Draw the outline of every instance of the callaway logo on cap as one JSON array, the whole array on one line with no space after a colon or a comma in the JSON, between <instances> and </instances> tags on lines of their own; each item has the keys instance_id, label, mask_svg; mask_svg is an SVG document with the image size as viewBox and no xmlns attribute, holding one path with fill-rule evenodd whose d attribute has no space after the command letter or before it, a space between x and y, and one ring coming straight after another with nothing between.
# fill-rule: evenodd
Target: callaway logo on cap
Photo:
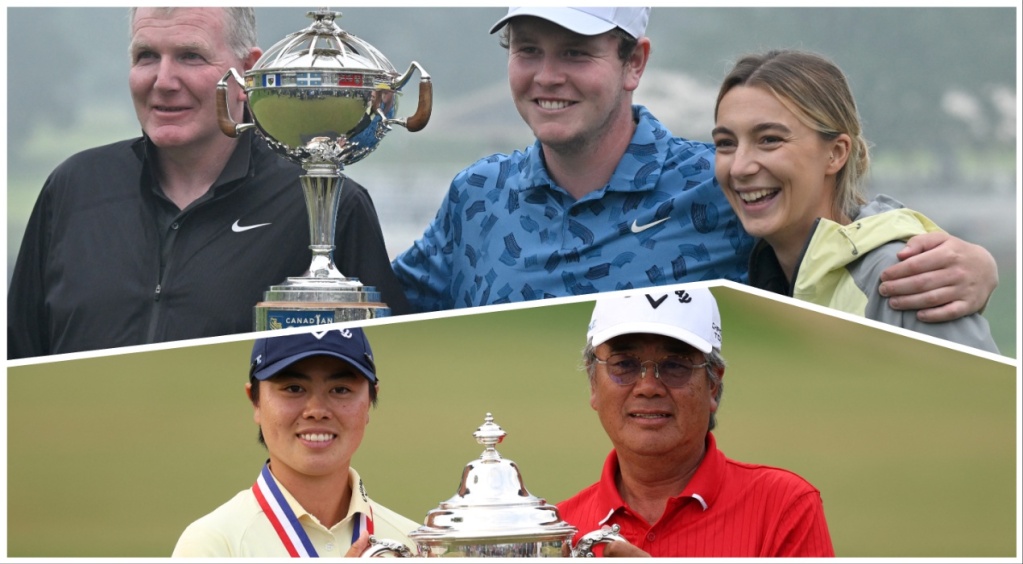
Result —
<instances>
[{"instance_id":1,"label":"callaway logo on cap","mask_svg":"<svg viewBox=\"0 0 1023 564\"><path fill-rule=\"evenodd\" d=\"M616 28L620 28L637 40L644 35L649 19L650 7L601 7L595 8L573 7L546 7L534 6L532 7L510 7L508 13L491 27L490 33L494 33L501 29L510 19L521 16L529 16L542 18L581 35L591 36L601 34Z\"/></svg>"},{"instance_id":2,"label":"callaway logo on cap","mask_svg":"<svg viewBox=\"0 0 1023 564\"><path fill-rule=\"evenodd\" d=\"M315 331L308 333L270 337L259 339L254 343L251 356L251 368L253 376L259 380L269 379L285 368L298 361L312 356L321 355L331 356L347 362L360 371L372 383L376 383L375 365L369 343L362 329L358 328Z\"/></svg>"},{"instance_id":3,"label":"callaway logo on cap","mask_svg":"<svg viewBox=\"0 0 1023 564\"><path fill-rule=\"evenodd\" d=\"M687 288L683 286L653 288L645 294L600 297L596 301L586 337L594 348L619 335L644 333L662 335L682 341L705 353L721 347L721 322L716 300L707 288Z\"/></svg>"}]
</instances>

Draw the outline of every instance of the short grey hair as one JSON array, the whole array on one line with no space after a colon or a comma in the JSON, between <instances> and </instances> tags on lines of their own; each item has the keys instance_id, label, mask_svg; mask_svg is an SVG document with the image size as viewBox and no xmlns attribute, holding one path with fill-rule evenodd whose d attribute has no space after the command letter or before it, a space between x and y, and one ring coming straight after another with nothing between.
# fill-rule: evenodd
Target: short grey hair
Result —
<instances>
[{"instance_id":1,"label":"short grey hair","mask_svg":"<svg viewBox=\"0 0 1023 564\"><path fill-rule=\"evenodd\" d=\"M708 380L716 390L714 397L719 406L722 400L723 390L723 382L721 376L726 366L726 362L718 348L713 348L710 353L703 353L704 361L708 363L705 370ZM581 369L586 371L592 387L595 380L595 369L597 359L592 341L588 341L582 352L582 359L583 365ZM716 426L716 413L710 412L708 431L713 430Z\"/></svg>"},{"instance_id":2,"label":"short grey hair","mask_svg":"<svg viewBox=\"0 0 1023 564\"><path fill-rule=\"evenodd\" d=\"M226 32L225 42L238 59L245 59L253 48L258 47L256 24L254 9L250 7L222 7L224 28ZM131 37L137 8L132 6L129 11L129 38ZM168 15L178 8L172 7L158 8Z\"/></svg>"}]
</instances>

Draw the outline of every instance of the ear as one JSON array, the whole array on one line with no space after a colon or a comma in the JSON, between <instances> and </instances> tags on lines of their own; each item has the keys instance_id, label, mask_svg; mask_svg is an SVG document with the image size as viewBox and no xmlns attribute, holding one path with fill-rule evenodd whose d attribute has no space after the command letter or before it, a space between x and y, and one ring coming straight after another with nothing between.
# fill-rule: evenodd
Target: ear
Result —
<instances>
[{"instance_id":1,"label":"ear","mask_svg":"<svg viewBox=\"0 0 1023 564\"><path fill-rule=\"evenodd\" d=\"M851 138L848 134L842 133L835 140L831 142L831 151L829 155L829 161L826 170L826 174L831 175L837 174L845 165L850 155L852 142Z\"/></svg>"},{"instance_id":2,"label":"ear","mask_svg":"<svg viewBox=\"0 0 1023 564\"><path fill-rule=\"evenodd\" d=\"M258 47L254 47L249 50L248 54L243 60L243 72L251 70L255 64L262 55L262 50Z\"/></svg>"},{"instance_id":3,"label":"ear","mask_svg":"<svg viewBox=\"0 0 1023 564\"><path fill-rule=\"evenodd\" d=\"M252 69L261 56L263 51L258 47L254 47L249 50L248 54L242 61L242 68L240 72L242 74ZM241 102L247 101L247 95L243 88L239 88L237 100Z\"/></svg>"},{"instance_id":4,"label":"ear","mask_svg":"<svg viewBox=\"0 0 1023 564\"><path fill-rule=\"evenodd\" d=\"M720 404L716 398L718 394L718 387L723 383L723 379L725 374L725 368L721 367L717 372L717 380L719 384L714 386L710 391L711 395L710 400L710 411L715 414Z\"/></svg>"},{"instance_id":5,"label":"ear","mask_svg":"<svg viewBox=\"0 0 1023 564\"><path fill-rule=\"evenodd\" d=\"M259 406L258 402L253 401L252 391L252 387L251 383L245 383L245 389L246 395L253 407L254 412L253 417L254 421L258 424L260 424L260 413Z\"/></svg>"},{"instance_id":6,"label":"ear","mask_svg":"<svg viewBox=\"0 0 1023 564\"><path fill-rule=\"evenodd\" d=\"M596 395L595 374L594 377L588 378L590 386L591 391L590 398L590 405L592 409L597 410L597 399ZM588 374L590 370L592 370L592 365L587 365L586 369Z\"/></svg>"},{"instance_id":7,"label":"ear","mask_svg":"<svg viewBox=\"0 0 1023 564\"><path fill-rule=\"evenodd\" d=\"M649 37L640 37L635 48L629 59L625 61L625 71L624 89L630 92L635 91L638 87L646 66L649 60L651 48L651 43Z\"/></svg>"},{"instance_id":8,"label":"ear","mask_svg":"<svg viewBox=\"0 0 1023 564\"><path fill-rule=\"evenodd\" d=\"M369 424L370 420L370 414L372 410L373 409L367 409L366 414L366 424ZM376 393L376 397L379 397L379 383L377 383L373 385ZM372 407L372 403L371 406L369 407Z\"/></svg>"}]
</instances>

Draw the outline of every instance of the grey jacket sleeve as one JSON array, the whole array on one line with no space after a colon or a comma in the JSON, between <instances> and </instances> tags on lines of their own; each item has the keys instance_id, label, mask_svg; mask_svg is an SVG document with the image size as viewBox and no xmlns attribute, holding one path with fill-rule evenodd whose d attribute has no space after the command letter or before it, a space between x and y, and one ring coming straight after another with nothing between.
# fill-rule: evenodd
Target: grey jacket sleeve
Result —
<instances>
[{"instance_id":1,"label":"grey jacket sleeve","mask_svg":"<svg viewBox=\"0 0 1023 564\"><path fill-rule=\"evenodd\" d=\"M974 314L951 321L938 323L927 323L919 321L916 316L916 311L898 311L889 307L888 300L879 294L880 276L882 271L898 262L896 253L904 247L904 243L896 241L875 249L859 260L850 271L857 283L868 297L868 303L864 313L867 318L879 321L942 339L987 351L998 353L998 349L993 339L987 320L981 314Z\"/></svg>"}]
</instances>

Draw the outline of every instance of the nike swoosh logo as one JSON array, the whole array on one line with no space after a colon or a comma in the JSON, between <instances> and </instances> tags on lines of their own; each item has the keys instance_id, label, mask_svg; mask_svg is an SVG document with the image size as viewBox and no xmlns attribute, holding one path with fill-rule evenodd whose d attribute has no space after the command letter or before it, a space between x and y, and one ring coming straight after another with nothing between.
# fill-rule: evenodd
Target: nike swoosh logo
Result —
<instances>
[{"instance_id":1,"label":"nike swoosh logo","mask_svg":"<svg viewBox=\"0 0 1023 564\"><path fill-rule=\"evenodd\" d=\"M670 218L666 217L661 219L641 226L637 224L637 222L635 219L631 227L631 232L637 234L649 229L666 221Z\"/></svg>"},{"instance_id":2,"label":"nike swoosh logo","mask_svg":"<svg viewBox=\"0 0 1023 564\"><path fill-rule=\"evenodd\" d=\"M231 228L234 233L239 233L262 227L267 226L272 224L270 223L266 223L243 226L239 224L240 220L236 220Z\"/></svg>"}]
</instances>

